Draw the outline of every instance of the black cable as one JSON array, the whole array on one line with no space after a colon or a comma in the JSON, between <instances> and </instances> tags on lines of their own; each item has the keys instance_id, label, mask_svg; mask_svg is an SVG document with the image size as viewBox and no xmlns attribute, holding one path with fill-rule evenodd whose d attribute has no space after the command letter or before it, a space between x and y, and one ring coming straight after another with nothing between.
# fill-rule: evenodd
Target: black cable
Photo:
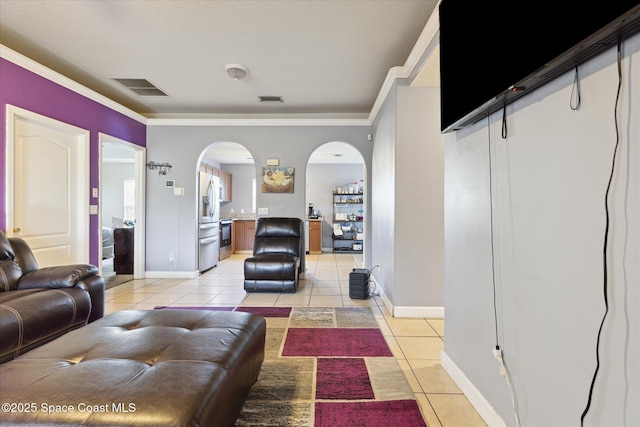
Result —
<instances>
[{"instance_id":1,"label":"black cable","mask_svg":"<svg viewBox=\"0 0 640 427\"><path fill-rule=\"evenodd\" d=\"M503 106L502 125L502 139L506 139L508 134L506 116L506 101L505 104Z\"/></svg>"},{"instance_id":2,"label":"black cable","mask_svg":"<svg viewBox=\"0 0 640 427\"><path fill-rule=\"evenodd\" d=\"M495 348L499 350L498 326L496 294L495 267L494 235L493 218L493 202L492 169L491 146L491 135L490 120L488 116L488 122L487 126L488 132L488 144L489 166L489 183L490 205L490 212L491 252L492 274L493 299L495 334Z\"/></svg>"},{"instance_id":3,"label":"black cable","mask_svg":"<svg viewBox=\"0 0 640 427\"><path fill-rule=\"evenodd\" d=\"M600 343L603 327L609 311L608 294L608 269L607 265L608 243L610 222L609 207L608 201L615 170L617 153L620 139L618 124L618 104L620 96L622 80L621 61L621 41L618 39L617 52L618 84L614 110L614 121L616 137L610 174L605 194L605 226L603 246L603 291L605 307L605 311L601 321L597 336L596 349L596 366L590 386L587 404L581 416L581 426L583 426L584 420L590 408L595 384L600 366Z\"/></svg>"},{"instance_id":4,"label":"black cable","mask_svg":"<svg viewBox=\"0 0 640 427\"><path fill-rule=\"evenodd\" d=\"M574 81L572 87L570 102L570 108L575 111L579 110L581 102L580 92L580 82L578 70L578 65L576 65L575 68ZM575 103L573 102L575 98Z\"/></svg>"}]
</instances>

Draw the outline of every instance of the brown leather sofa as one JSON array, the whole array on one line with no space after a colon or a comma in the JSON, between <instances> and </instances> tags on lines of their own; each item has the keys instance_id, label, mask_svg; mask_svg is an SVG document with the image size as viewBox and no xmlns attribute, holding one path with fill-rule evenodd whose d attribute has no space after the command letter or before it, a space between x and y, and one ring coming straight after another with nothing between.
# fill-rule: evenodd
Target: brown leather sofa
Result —
<instances>
[{"instance_id":1,"label":"brown leather sofa","mask_svg":"<svg viewBox=\"0 0 640 427\"><path fill-rule=\"evenodd\" d=\"M0 425L56 426L127 426L131 427L168 426L201 426L232 427L263 365L266 331L266 320L255 314L240 312L181 310L130 310L116 312L80 329L70 332L51 342L0 366L0 394L5 410L0 416Z\"/></svg>"},{"instance_id":2,"label":"brown leather sofa","mask_svg":"<svg viewBox=\"0 0 640 427\"><path fill-rule=\"evenodd\" d=\"M304 223L300 218L269 217L262 217L257 219L254 243L253 256L244 260L244 289L248 292L296 292L299 282L300 275L305 271Z\"/></svg>"},{"instance_id":3,"label":"brown leather sofa","mask_svg":"<svg viewBox=\"0 0 640 427\"><path fill-rule=\"evenodd\" d=\"M0 229L0 363L5 362L77 328L102 317L104 313L104 280L99 274L96 266L83 264L40 268L31 250L24 240L17 238L8 238Z\"/></svg>"}]
</instances>

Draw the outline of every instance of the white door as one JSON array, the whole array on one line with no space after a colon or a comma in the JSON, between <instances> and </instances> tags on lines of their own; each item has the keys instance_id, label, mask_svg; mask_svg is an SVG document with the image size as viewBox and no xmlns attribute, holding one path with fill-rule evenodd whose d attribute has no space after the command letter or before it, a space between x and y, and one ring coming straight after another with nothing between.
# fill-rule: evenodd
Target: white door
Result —
<instances>
[{"instance_id":1,"label":"white door","mask_svg":"<svg viewBox=\"0 0 640 427\"><path fill-rule=\"evenodd\" d=\"M8 175L7 179L8 189L7 231L9 235L22 237L30 246L40 267L89 262L89 131L8 105L7 153Z\"/></svg>"}]
</instances>

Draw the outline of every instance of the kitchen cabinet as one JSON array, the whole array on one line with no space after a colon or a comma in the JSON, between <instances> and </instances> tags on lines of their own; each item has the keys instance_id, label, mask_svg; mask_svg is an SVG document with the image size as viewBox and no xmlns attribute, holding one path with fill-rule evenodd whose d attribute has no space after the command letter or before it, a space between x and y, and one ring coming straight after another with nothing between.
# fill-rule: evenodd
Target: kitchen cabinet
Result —
<instances>
[{"instance_id":1,"label":"kitchen cabinet","mask_svg":"<svg viewBox=\"0 0 640 427\"><path fill-rule=\"evenodd\" d=\"M309 249L309 255L315 255L322 254L322 219L311 219L308 221Z\"/></svg>"},{"instance_id":2,"label":"kitchen cabinet","mask_svg":"<svg viewBox=\"0 0 640 427\"><path fill-rule=\"evenodd\" d=\"M221 201L226 202L232 202L232 174L222 170L219 170L220 183L221 189Z\"/></svg>"},{"instance_id":3,"label":"kitchen cabinet","mask_svg":"<svg viewBox=\"0 0 640 427\"><path fill-rule=\"evenodd\" d=\"M363 193L350 193L334 192L333 197L333 227L332 232L334 252L349 252L362 253L363 249L364 229L364 216Z\"/></svg>"},{"instance_id":4,"label":"kitchen cabinet","mask_svg":"<svg viewBox=\"0 0 640 427\"><path fill-rule=\"evenodd\" d=\"M256 224L255 226L255 220L235 220L233 224L234 231L234 235L232 239L234 250L234 252L245 251L253 251Z\"/></svg>"}]
</instances>

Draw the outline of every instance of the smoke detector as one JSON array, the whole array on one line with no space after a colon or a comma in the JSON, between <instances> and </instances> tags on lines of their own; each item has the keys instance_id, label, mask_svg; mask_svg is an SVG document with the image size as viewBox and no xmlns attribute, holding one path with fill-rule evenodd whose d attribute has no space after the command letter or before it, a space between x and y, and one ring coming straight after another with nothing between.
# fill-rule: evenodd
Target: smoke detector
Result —
<instances>
[{"instance_id":1,"label":"smoke detector","mask_svg":"<svg viewBox=\"0 0 640 427\"><path fill-rule=\"evenodd\" d=\"M242 79L247 76L248 71L247 67L241 64L231 63L225 66L227 73L230 77L236 81Z\"/></svg>"}]
</instances>

